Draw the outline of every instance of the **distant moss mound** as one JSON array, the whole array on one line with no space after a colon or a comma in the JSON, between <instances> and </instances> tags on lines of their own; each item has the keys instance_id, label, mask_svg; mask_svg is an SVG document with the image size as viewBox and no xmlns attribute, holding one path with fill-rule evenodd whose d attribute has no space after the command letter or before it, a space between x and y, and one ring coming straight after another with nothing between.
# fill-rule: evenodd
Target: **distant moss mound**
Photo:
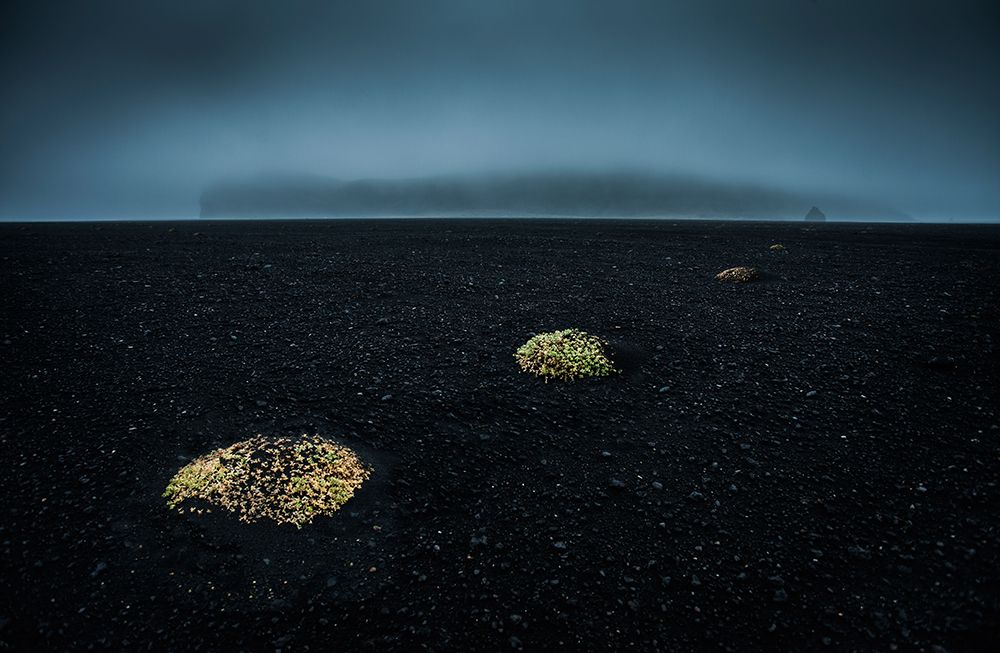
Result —
<instances>
[{"instance_id":1,"label":"distant moss mound","mask_svg":"<svg viewBox=\"0 0 1000 653\"><path fill-rule=\"evenodd\" d=\"M755 281L760 277L757 269L748 267L735 267L724 270L716 275L716 279L723 282L736 283L743 283Z\"/></svg>"},{"instance_id":2,"label":"distant moss mound","mask_svg":"<svg viewBox=\"0 0 1000 653\"><path fill-rule=\"evenodd\" d=\"M522 370L548 379L571 380L587 377L606 376L619 371L606 354L607 342L600 338L577 329L567 329L535 335L518 349L515 356Z\"/></svg>"},{"instance_id":3,"label":"distant moss mound","mask_svg":"<svg viewBox=\"0 0 1000 653\"><path fill-rule=\"evenodd\" d=\"M785 251L785 246L779 243L780 244L774 244L769 247L770 252L771 251L778 252Z\"/></svg>"},{"instance_id":4,"label":"distant moss mound","mask_svg":"<svg viewBox=\"0 0 1000 653\"><path fill-rule=\"evenodd\" d=\"M290 523L299 527L312 521L315 516L333 514L352 497L354 493L370 475L370 471L350 449L316 436L269 438L258 436L197 458L177 472L164 492L168 507L182 511L181 504L190 499L201 500L237 514L242 522L251 522L266 518L279 523Z\"/></svg>"}]
</instances>

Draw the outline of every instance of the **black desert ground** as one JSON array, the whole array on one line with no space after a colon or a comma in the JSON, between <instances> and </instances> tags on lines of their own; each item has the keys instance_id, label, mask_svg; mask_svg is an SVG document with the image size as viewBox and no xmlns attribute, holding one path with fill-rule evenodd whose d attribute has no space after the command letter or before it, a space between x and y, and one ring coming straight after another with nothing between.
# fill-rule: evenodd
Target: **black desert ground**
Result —
<instances>
[{"instance_id":1,"label":"black desert ground","mask_svg":"<svg viewBox=\"0 0 1000 653\"><path fill-rule=\"evenodd\" d=\"M0 649L13 650L509 651L514 650L988 651L1000 638L1000 401L1000 226L575 220L340 221L0 224L0 497ZM226 453L272 437L298 457L288 483L315 483L294 469L318 470L349 449L352 480L326 515L303 503L294 524L240 518L208 502L171 510L163 493L181 469L185 493L247 477L240 470L279 463L247 453L225 470ZM607 343L608 376L549 381L520 370L515 354L533 335L577 328ZM715 275L733 267L755 268L756 280L723 284Z\"/></svg>"}]
</instances>

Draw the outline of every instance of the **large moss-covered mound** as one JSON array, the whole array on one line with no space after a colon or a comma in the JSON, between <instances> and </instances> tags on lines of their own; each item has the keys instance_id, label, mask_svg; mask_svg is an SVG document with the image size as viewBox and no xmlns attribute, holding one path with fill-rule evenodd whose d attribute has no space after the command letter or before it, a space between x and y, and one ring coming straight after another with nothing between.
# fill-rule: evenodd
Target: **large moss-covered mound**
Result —
<instances>
[{"instance_id":1,"label":"large moss-covered mound","mask_svg":"<svg viewBox=\"0 0 1000 653\"><path fill-rule=\"evenodd\" d=\"M607 341L577 329L567 329L559 331L539 334L531 338L517 350L515 356L522 370L550 379L571 380L584 377L605 376L619 371L607 355Z\"/></svg>"},{"instance_id":2,"label":"large moss-covered mound","mask_svg":"<svg viewBox=\"0 0 1000 653\"><path fill-rule=\"evenodd\" d=\"M242 521L251 522L266 518L300 527L317 516L332 514L351 498L355 492L370 475L370 471L350 449L316 436L270 438L258 436L197 458L177 472L164 492L168 507L183 510L182 504L189 500L201 500L237 514Z\"/></svg>"}]
</instances>

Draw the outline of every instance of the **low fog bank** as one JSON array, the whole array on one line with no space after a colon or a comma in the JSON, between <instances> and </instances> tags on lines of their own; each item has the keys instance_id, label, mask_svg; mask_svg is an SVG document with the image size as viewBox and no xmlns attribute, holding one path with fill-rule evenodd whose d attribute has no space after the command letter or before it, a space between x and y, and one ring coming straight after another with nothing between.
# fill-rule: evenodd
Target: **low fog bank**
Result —
<instances>
[{"instance_id":1,"label":"low fog bank","mask_svg":"<svg viewBox=\"0 0 1000 653\"><path fill-rule=\"evenodd\" d=\"M813 205L821 205L828 219L911 220L909 215L879 203L825 193L797 193L761 185L742 184L681 175L660 175L632 172L606 172L549 171L545 172L441 176L401 179L370 179L346 181L316 176L261 176L215 184L201 196L201 218L346 217L407 216L531 217L544 216L802 219Z\"/></svg>"}]
</instances>

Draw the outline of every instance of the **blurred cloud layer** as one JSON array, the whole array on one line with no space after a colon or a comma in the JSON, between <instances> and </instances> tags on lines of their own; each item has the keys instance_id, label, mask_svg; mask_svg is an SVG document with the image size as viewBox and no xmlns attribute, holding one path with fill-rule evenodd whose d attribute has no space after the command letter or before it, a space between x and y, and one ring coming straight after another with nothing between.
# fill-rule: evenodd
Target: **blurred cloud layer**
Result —
<instances>
[{"instance_id":1,"label":"blurred cloud layer","mask_svg":"<svg viewBox=\"0 0 1000 653\"><path fill-rule=\"evenodd\" d=\"M0 4L0 72L5 90L0 108L0 217L196 216L201 189L220 180L264 173L309 173L343 178L402 177L539 168L628 169L674 172L873 198L923 218L1000 218L1000 13L992 2L898 0L571 1L367 0L363 2L224 0L149 2L106 0L51 2L15 0Z\"/></svg>"}]
</instances>

